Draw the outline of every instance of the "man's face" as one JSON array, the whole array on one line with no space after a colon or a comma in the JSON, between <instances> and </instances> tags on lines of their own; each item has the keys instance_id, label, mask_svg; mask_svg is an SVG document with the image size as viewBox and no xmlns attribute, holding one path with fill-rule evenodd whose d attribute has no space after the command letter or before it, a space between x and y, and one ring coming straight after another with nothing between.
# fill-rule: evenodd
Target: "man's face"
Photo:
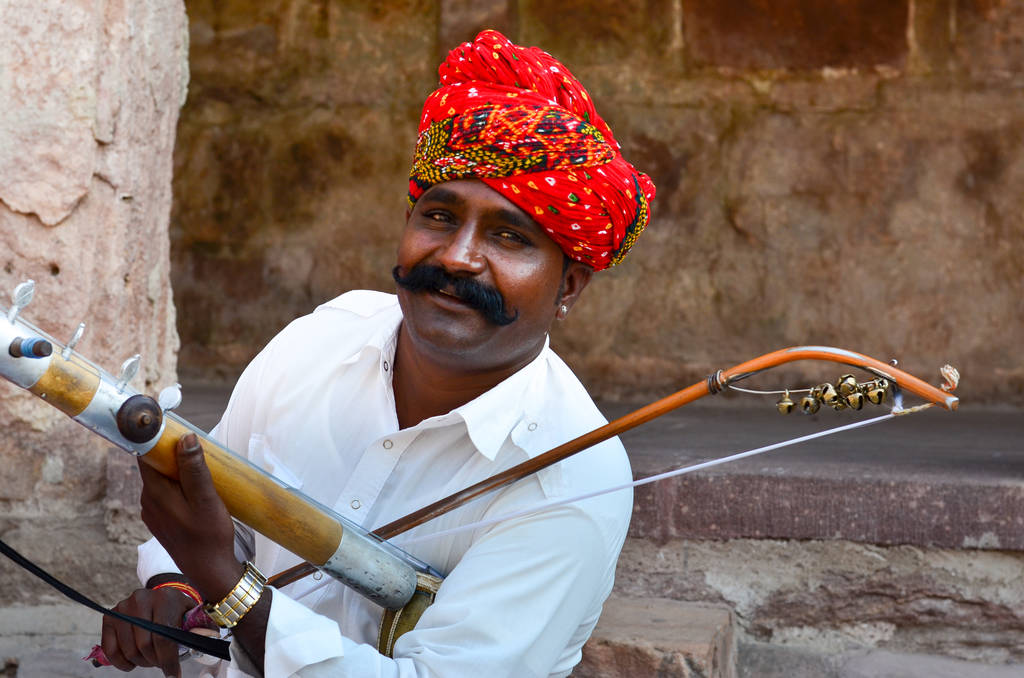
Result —
<instances>
[{"instance_id":1,"label":"man's face","mask_svg":"<svg viewBox=\"0 0 1024 678\"><path fill-rule=\"evenodd\" d=\"M479 180L458 180L435 185L422 195L411 211L399 246L396 277L416 277L417 267L437 267L442 275L431 282L429 275L426 289L411 290L399 284L398 293L404 316L403 331L414 343L416 349L433 359L465 371L518 368L533 358L541 348L546 334L561 304L571 306L590 278L591 269L574 261L566 269L563 252L525 212ZM465 300L472 296L488 297L487 288L496 293L505 304L501 314L490 318ZM495 321L503 315L507 325Z\"/></svg>"}]
</instances>

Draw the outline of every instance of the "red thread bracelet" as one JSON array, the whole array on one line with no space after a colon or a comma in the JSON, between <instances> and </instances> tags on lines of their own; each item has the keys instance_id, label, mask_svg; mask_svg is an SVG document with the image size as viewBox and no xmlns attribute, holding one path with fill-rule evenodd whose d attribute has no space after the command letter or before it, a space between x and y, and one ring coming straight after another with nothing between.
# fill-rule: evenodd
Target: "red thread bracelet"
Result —
<instances>
[{"instance_id":1,"label":"red thread bracelet","mask_svg":"<svg viewBox=\"0 0 1024 678\"><path fill-rule=\"evenodd\" d=\"M202 605L203 601L202 597L196 589L188 584L183 582L171 581L164 582L151 587L151 590L158 590L162 588L172 588L179 591L188 596L198 605Z\"/></svg>"}]
</instances>

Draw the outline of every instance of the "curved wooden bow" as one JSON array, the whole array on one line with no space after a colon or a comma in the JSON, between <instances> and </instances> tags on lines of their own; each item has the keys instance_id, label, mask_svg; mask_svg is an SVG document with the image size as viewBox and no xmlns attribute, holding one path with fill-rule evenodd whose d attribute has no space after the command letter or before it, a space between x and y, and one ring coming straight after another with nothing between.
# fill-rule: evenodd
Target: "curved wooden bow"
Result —
<instances>
[{"instance_id":1,"label":"curved wooden bow","mask_svg":"<svg viewBox=\"0 0 1024 678\"><path fill-rule=\"evenodd\" d=\"M372 533L383 539L389 539L467 503L478 497L506 486L581 451L707 395L716 393L728 386L762 371L789 363L808 360L826 361L857 367L889 381L929 402L951 410L957 409L959 399L948 391L934 386L892 365L846 349L822 346L796 346L769 353L718 372L691 386L643 407L522 463L446 497L377 529ZM273 576L272 581L276 586L283 586L315 571L311 566L299 565Z\"/></svg>"}]
</instances>

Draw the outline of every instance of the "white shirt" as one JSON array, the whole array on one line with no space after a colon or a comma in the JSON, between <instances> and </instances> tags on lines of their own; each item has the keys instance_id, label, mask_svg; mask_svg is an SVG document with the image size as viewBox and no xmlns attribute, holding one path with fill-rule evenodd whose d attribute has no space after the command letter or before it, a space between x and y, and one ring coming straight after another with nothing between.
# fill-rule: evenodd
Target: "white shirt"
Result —
<instances>
[{"instance_id":1,"label":"white shirt","mask_svg":"<svg viewBox=\"0 0 1024 678\"><path fill-rule=\"evenodd\" d=\"M246 367L212 436L308 495L370 530L607 423L571 371L546 345L534 361L486 393L451 412L399 431L392 388L391 370L401 313L394 295L363 291L346 293L290 324ZM612 586L616 560L625 536L632 507L632 493L621 491L481 528L410 545L406 550L446 575L435 602L424 614L416 628L398 640L392 660L374 649L382 609L328 576L318 582L311 577L274 592L267 627L264 668L267 678L341 676L478 678L567 676L578 660ZM483 498L392 539L401 548L406 539L629 481L632 477L624 449L616 437ZM297 557L258 534L254 564L268 576L299 562ZM153 539L140 547L138 572L142 583L158 573L178 570L165 552ZM237 658L220 675L243 676Z\"/></svg>"}]
</instances>

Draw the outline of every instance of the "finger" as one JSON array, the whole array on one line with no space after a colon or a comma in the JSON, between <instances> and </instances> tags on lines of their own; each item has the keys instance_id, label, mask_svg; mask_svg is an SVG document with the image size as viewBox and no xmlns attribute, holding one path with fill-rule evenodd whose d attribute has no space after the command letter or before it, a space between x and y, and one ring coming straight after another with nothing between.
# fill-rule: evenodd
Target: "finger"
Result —
<instances>
[{"instance_id":1,"label":"finger","mask_svg":"<svg viewBox=\"0 0 1024 678\"><path fill-rule=\"evenodd\" d=\"M177 643L167 638L160 637L154 639L154 645L156 665L160 667L166 676L180 676L180 667L179 648ZM168 626L172 626L177 628L182 626L183 615L180 599L176 600L168 600L167 604L157 606L154 611L154 621ZM176 591L174 595L179 595Z\"/></svg>"},{"instance_id":2,"label":"finger","mask_svg":"<svg viewBox=\"0 0 1024 678\"><path fill-rule=\"evenodd\" d=\"M137 646L134 631L134 627L126 622L116 621L114 625L117 647L128 667L121 670L128 671L137 666L149 666L144 656ZM122 601L113 610L135 616L142 616L133 608L126 608L126 601ZM108 654L108 658L114 663L112 659Z\"/></svg>"},{"instance_id":3,"label":"finger","mask_svg":"<svg viewBox=\"0 0 1024 678\"><path fill-rule=\"evenodd\" d=\"M180 658L177 644L165 638L161 638L161 642L155 644L157 659L156 665L160 667L165 676L171 676L180 677L181 673L180 664Z\"/></svg>"},{"instance_id":4,"label":"finger","mask_svg":"<svg viewBox=\"0 0 1024 678\"><path fill-rule=\"evenodd\" d=\"M157 498L166 497L181 496L181 491L178 481L173 478L164 475L144 461L142 457L138 457L137 462L141 478L143 483L143 495Z\"/></svg>"},{"instance_id":5,"label":"finger","mask_svg":"<svg viewBox=\"0 0 1024 678\"><path fill-rule=\"evenodd\" d=\"M102 623L101 642L101 647L107 659L113 666L122 671L131 671L135 666L124 655L121 651L115 627L116 624L123 624L121 622L105 616Z\"/></svg>"},{"instance_id":6,"label":"finger","mask_svg":"<svg viewBox=\"0 0 1024 678\"><path fill-rule=\"evenodd\" d=\"M138 626L131 625L135 646L145 661L145 666L157 666L158 662L157 653L155 647L156 639L163 640L151 632Z\"/></svg>"},{"instance_id":7,"label":"finger","mask_svg":"<svg viewBox=\"0 0 1024 678\"><path fill-rule=\"evenodd\" d=\"M179 475L179 479L184 497L193 509L205 511L209 510L220 503L220 499L215 490L209 470L206 464L203 451L197 436L192 432L179 439L176 448L176 453Z\"/></svg>"},{"instance_id":8,"label":"finger","mask_svg":"<svg viewBox=\"0 0 1024 678\"><path fill-rule=\"evenodd\" d=\"M184 503L182 491L177 481L167 477L145 463L140 458L138 462L140 472L143 482L142 492L140 496L140 514L143 521L156 536L159 532L158 523L163 517L179 513Z\"/></svg>"},{"instance_id":9,"label":"finger","mask_svg":"<svg viewBox=\"0 0 1024 678\"><path fill-rule=\"evenodd\" d=\"M140 627L133 626L135 641L140 653L145 657L146 665L159 667L165 676L180 676L180 664L177 643L170 639L152 633ZM173 615L160 618L154 617L153 621L172 627L180 627L181 618L173 619Z\"/></svg>"}]
</instances>

